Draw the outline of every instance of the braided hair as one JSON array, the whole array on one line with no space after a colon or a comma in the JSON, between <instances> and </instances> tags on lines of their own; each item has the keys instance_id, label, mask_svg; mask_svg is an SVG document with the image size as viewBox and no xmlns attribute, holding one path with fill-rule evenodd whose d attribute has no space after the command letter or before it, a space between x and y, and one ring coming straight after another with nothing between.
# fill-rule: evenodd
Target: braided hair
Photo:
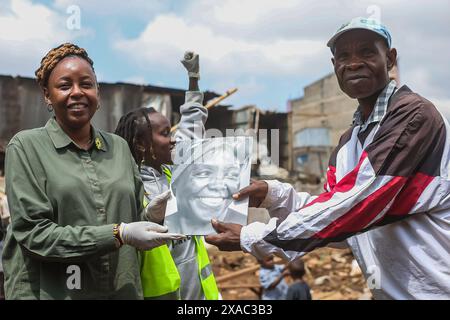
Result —
<instances>
[{"instance_id":1,"label":"braided hair","mask_svg":"<svg viewBox=\"0 0 450 320\"><path fill-rule=\"evenodd\" d=\"M76 56L81 58L87 61L91 66L94 72L93 61L89 57L85 49L81 48L74 44L70 43L64 43L57 47L52 49L42 58L40 66L35 72L38 84L43 88L47 87L49 77L51 73L57 64L63 59L70 56Z\"/></svg>"},{"instance_id":2,"label":"braided hair","mask_svg":"<svg viewBox=\"0 0 450 320\"><path fill-rule=\"evenodd\" d=\"M138 150L138 142L143 140L144 136L150 132L150 147L153 143L152 136L152 128L150 120L148 115L158 112L152 107L148 108L141 108L133 110L121 117L117 126L115 133L125 139L127 142L133 157L136 163L140 166L144 158L143 152Z\"/></svg>"}]
</instances>

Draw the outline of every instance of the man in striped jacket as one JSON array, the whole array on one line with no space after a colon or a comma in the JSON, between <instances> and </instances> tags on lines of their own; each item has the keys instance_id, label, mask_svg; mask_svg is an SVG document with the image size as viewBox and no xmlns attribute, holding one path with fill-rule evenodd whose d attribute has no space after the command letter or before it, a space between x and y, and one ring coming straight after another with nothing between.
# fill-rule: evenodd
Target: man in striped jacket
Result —
<instances>
[{"instance_id":1,"label":"man in striped jacket","mask_svg":"<svg viewBox=\"0 0 450 320\"><path fill-rule=\"evenodd\" d=\"M398 89L387 73L394 65L397 53L391 46L391 37L387 29L375 20L356 18L341 27L328 43L333 55L332 61L340 87L349 96L358 100L359 104L352 127L344 133L329 162L325 192L317 196L295 191L292 186L275 181L259 181L240 191L235 200L250 196L250 205L268 208L271 218L268 224L257 222L244 226L212 221L218 234L208 236L207 241L218 246L222 250L243 250L259 257L272 253L292 259L316 248L344 241L350 246L376 299L450 299L450 127L432 103L404 86Z\"/></svg>"}]
</instances>

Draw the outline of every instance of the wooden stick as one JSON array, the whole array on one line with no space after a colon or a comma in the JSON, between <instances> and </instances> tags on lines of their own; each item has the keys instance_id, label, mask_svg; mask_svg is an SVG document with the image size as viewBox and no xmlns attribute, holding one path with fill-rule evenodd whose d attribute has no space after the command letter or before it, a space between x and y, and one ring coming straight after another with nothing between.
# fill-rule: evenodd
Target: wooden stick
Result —
<instances>
[{"instance_id":1,"label":"wooden stick","mask_svg":"<svg viewBox=\"0 0 450 320\"><path fill-rule=\"evenodd\" d=\"M235 272L229 273L225 275L217 277L216 278L216 283L224 282L235 278L243 275L257 271L261 266L258 264ZM275 257L274 259L274 263L277 264L283 264L283 260L279 257Z\"/></svg>"},{"instance_id":2,"label":"wooden stick","mask_svg":"<svg viewBox=\"0 0 450 320\"><path fill-rule=\"evenodd\" d=\"M238 91L238 88L235 88L228 90L225 94L217 98L212 101L209 102L206 106L207 110L208 109L213 107L225 99L233 94Z\"/></svg>"},{"instance_id":3,"label":"wooden stick","mask_svg":"<svg viewBox=\"0 0 450 320\"><path fill-rule=\"evenodd\" d=\"M235 278L243 275L257 271L260 267L259 265L255 265L255 266L250 267L234 272L218 277L216 277L216 283L224 282Z\"/></svg>"},{"instance_id":4,"label":"wooden stick","mask_svg":"<svg viewBox=\"0 0 450 320\"><path fill-rule=\"evenodd\" d=\"M221 285L220 284L219 289L223 290L230 289L244 289L261 288L261 285L258 283L254 283L256 284L229 284Z\"/></svg>"},{"instance_id":5,"label":"wooden stick","mask_svg":"<svg viewBox=\"0 0 450 320\"><path fill-rule=\"evenodd\" d=\"M215 106L228 97L238 91L237 87L232 89L228 90L225 94L219 97L208 103L205 107L208 109L209 109ZM179 124L172 126L171 131L172 132L173 132L177 129L178 125Z\"/></svg>"}]
</instances>

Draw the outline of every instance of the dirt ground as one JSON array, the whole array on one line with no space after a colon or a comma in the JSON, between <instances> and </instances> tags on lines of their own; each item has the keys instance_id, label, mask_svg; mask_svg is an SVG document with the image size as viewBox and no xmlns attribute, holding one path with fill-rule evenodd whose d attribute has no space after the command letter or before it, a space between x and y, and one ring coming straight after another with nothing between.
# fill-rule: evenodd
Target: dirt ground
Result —
<instances>
[{"instance_id":1,"label":"dirt ground","mask_svg":"<svg viewBox=\"0 0 450 320\"><path fill-rule=\"evenodd\" d=\"M305 280L311 288L311 292L313 300L356 300L371 299L371 295L369 290L359 268L354 260L352 253L349 249L341 250L342 249L321 248L302 257L306 267L306 275ZM214 246L208 249L216 280L222 278L220 277L248 268L250 272L235 278L225 281L219 281L218 286L224 300L239 300L259 299L260 290L259 275L259 271L254 269L259 265L253 256L239 252L220 252ZM287 277L286 282L292 282L291 278Z\"/></svg>"}]
</instances>

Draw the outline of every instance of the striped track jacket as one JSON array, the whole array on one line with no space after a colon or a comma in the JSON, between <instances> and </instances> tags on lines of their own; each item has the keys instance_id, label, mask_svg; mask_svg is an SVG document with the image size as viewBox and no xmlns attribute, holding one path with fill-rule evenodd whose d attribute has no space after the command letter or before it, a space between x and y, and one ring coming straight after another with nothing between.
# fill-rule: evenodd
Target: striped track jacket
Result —
<instances>
[{"instance_id":1,"label":"striped track jacket","mask_svg":"<svg viewBox=\"0 0 450 320\"><path fill-rule=\"evenodd\" d=\"M391 97L387 110L380 122L372 123L364 132L356 123L341 137L340 142L330 159L324 193L314 197L306 193L297 193L290 185L268 180L269 192L262 206L268 209L272 218L267 225L257 222L244 227L241 233L241 248L257 256L273 253L292 259L316 248L346 239L367 278L373 281L371 288L375 298L409 299L414 298L450 299L450 126L436 109L433 104L404 86Z\"/></svg>"}]
</instances>

